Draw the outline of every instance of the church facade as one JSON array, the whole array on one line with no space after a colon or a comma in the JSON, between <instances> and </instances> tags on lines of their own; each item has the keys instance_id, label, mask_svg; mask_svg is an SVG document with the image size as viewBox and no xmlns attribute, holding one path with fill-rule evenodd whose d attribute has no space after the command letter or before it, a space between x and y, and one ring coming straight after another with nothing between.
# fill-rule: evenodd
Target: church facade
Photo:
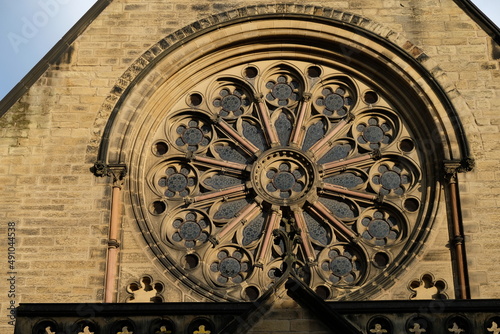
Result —
<instances>
[{"instance_id":1,"label":"church facade","mask_svg":"<svg viewBox=\"0 0 500 334\"><path fill-rule=\"evenodd\" d=\"M6 292L1 299L2 332L17 333L500 333L497 222L500 217L499 158L500 54L498 29L468 1L315 1L308 4L267 1L133 1L100 1L1 103L2 228L5 232Z\"/></svg>"}]
</instances>

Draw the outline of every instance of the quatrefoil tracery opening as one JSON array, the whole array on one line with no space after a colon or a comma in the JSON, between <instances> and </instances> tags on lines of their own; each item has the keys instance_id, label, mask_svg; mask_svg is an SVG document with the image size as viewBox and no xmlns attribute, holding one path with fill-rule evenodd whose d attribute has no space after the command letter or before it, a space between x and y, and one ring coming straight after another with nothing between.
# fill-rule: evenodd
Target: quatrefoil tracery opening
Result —
<instances>
[{"instance_id":1,"label":"quatrefoil tracery opening","mask_svg":"<svg viewBox=\"0 0 500 334\"><path fill-rule=\"evenodd\" d=\"M349 76L334 69L296 61L293 67L280 63L258 62L229 69L233 73L243 73L239 79L220 73L202 81L185 94L164 117L164 123L151 139L152 151L147 160L145 200L150 207L162 202L166 208L155 214L145 212L149 223L159 236L162 249L180 272L187 273L209 289L220 289L235 299L250 299L260 295L276 281L283 272L285 245L271 231L293 225L300 241L294 248L297 267L306 283L316 290L325 291L328 299L341 298L369 283L384 280L384 271L393 270L406 255L403 250L411 245L410 235L421 225L419 210L424 199L420 185L425 181L419 167L424 162L411 133L395 107L371 85L361 78ZM183 265L194 257L198 260L194 267Z\"/></svg>"}]
</instances>

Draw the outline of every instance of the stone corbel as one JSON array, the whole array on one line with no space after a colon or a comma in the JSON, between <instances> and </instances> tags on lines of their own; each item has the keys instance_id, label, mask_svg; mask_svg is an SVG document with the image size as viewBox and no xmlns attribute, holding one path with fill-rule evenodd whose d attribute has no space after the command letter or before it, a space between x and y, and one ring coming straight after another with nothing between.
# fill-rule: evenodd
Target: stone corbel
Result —
<instances>
[{"instance_id":1,"label":"stone corbel","mask_svg":"<svg viewBox=\"0 0 500 334\"><path fill-rule=\"evenodd\" d=\"M457 173L463 173L467 172L472 171L475 166L475 161L472 157L467 157L461 160L444 160L444 179L449 183L457 183Z\"/></svg>"},{"instance_id":2,"label":"stone corbel","mask_svg":"<svg viewBox=\"0 0 500 334\"><path fill-rule=\"evenodd\" d=\"M95 176L100 177L104 177L108 176L113 178L113 185L117 184L121 187L123 180L127 174L128 170L126 164L106 164L101 161L97 161L91 169L91 171Z\"/></svg>"}]
</instances>

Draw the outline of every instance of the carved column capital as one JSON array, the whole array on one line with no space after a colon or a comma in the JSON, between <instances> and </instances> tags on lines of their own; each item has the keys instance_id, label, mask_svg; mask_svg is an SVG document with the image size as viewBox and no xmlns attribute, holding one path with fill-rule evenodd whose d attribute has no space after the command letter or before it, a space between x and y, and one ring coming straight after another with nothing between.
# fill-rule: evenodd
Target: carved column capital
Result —
<instances>
[{"instance_id":1,"label":"carved column capital","mask_svg":"<svg viewBox=\"0 0 500 334\"><path fill-rule=\"evenodd\" d=\"M460 166L460 161L458 160L450 160L444 162L444 178L447 183L456 183L457 181L457 176L458 170Z\"/></svg>"},{"instance_id":2,"label":"carved column capital","mask_svg":"<svg viewBox=\"0 0 500 334\"><path fill-rule=\"evenodd\" d=\"M255 93L254 98L257 103L262 103L264 102L264 98L263 94L256 94Z\"/></svg>"},{"instance_id":3,"label":"carved column capital","mask_svg":"<svg viewBox=\"0 0 500 334\"><path fill-rule=\"evenodd\" d=\"M303 101L306 102L310 102L311 98L312 98L312 94L308 92L304 92L303 95Z\"/></svg>"}]
</instances>

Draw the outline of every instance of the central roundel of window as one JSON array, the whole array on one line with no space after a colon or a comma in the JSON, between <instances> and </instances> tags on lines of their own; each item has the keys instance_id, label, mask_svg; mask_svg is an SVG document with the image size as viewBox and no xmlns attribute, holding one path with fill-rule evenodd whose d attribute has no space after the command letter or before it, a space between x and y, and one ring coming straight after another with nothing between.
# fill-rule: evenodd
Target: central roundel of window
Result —
<instances>
[{"instance_id":1,"label":"central roundel of window","mask_svg":"<svg viewBox=\"0 0 500 334\"><path fill-rule=\"evenodd\" d=\"M293 270L314 290L327 299L347 298L352 293L364 290L365 298L370 294L370 287L381 285L414 256L411 249L420 243L418 231L422 228L425 181L420 167L424 162L413 135L401 113L377 87L363 76L345 72L334 66L320 65L301 60L287 61L267 59L228 67L203 79L186 90L165 113L150 141L152 149L146 158L145 188L146 218L173 273L208 295L213 294L231 300L252 300L259 297L288 271L283 258L292 251L296 258ZM293 237L293 242L285 242L284 235ZM281 229L287 233L272 233Z\"/></svg>"}]
</instances>

